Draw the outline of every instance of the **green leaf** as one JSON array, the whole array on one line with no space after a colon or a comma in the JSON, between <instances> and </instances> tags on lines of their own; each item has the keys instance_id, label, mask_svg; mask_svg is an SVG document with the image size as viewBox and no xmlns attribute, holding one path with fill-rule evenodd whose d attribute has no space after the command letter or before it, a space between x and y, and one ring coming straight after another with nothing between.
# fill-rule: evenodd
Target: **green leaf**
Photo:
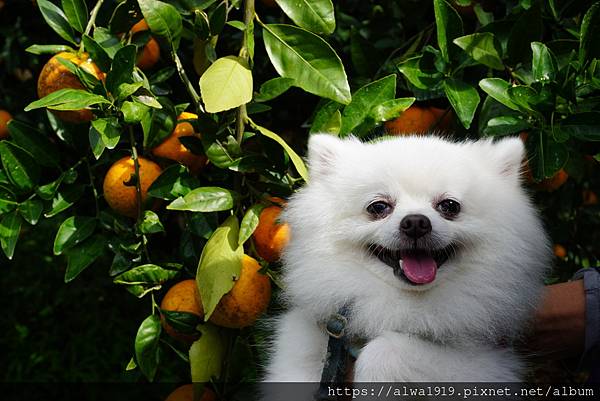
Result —
<instances>
[{"instance_id":1,"label":"green leaf","mask_svg":"<svg viewBox=\"0 0 600 401\"><path fill-rule=\"evenodd\" d=\"M83 35L82 39L85 49L89 54L91 58L97 65L101 71L109 71L111 66L111 58L103 47L94 40L94 39L87 35Z\"/></svg>"},{"instance_id":2,"label":"green leaf","mask_svg":"<svg viewBox=\"0 0 600 401\"><path fill-rule=\"evenodd\" d=\"M129 371L133 370L137 368L137 365L133 357L132 357L128 363L125 369L125 371Z\"/></svg>"},{"instance_id":3,"label":"green leaf","mask_svg":"<svg viewBox=\"0 0 600 401\"><path fill-rule=\"evenodd\" d=\"M93 263L98 257L104 253L105 238L98 235L89 238L80 244L65 251L68 263L64 279L65 283L68 283L78 276L82 271Z\"/></svg>"},{"instance_id":4,"label":"green leaf","mask_svg":"<svg viewBox=\"0 0 600 401\"><path fill-rule=\"evenodd\" d=\"M534 80L543 82L554 81L558 68L556 59L549 48L542 43L538 42L531 42L531 48L533 53L532 64L532 72Z\"/></svg>"},{"instance_id":5,"label":"green leaf","mask_svg":"<svg viewBox=\"0 0 600 401\"><path fill-rule=\"evenodd\" d=\"M489 32L485 32L483 33L476 33L460 37L453 40L453 42L466 52L473 59L491 68L499 70L504 70L504 66L501 59L500 52L501 52L500 45L493 34Z\"/></svg>"},{"instance_id":6,"label":"green leaf","mask_svg":"<svg viewBox=\"0 0 600 401\"><path fill-rule=\"evenodd\" d=\"M396 67L403 74L410 83L419 89L426 90L430 90L436 87L441 81L444 75L431 66L427 66L425 61L433 61L429 59L433 56L429 53L426 54L407 59Z\"/></svg>"},{"instance_id":7,"label":"green leaf","mask_svg":"<svg viewBox=\"0 0 600 401\"><path fill-rule=\"evenodd\" d=\"M309 31L317 33L331 34L335 29L335 17L333 4L331 0L276 0L279 6L295 24Z\"/></svg>"},{"instance_id":8,"label":"green leaf","mask_svg":"<svg viewBox=\"0 0 600 401\"><path fill-rule=\"evenodd\" d=\"M236 161L240 151L239 146L233 136L229 135L223 140L217 139L208 146L206 150L206 155L212 164L220 168L228 168Z\"/></svg>"},{"instance_id":9,"label":"green leaf","mask_svg":"<svg viewBox=\"0 0 600 401\"><path fill-rule=\"evenodd\" d=\"M352 97L352 101L344 108L342 115L342 123L340 131L340 135L346 135L348 134L370 117L371 110L375 107L394 98L396 91L396 75L393 74L372 82L362 87L356 91ZM355 132L355 134L360 135L360 132Z\"/></svg>"},{"instance_id":10,"label":"green leaf","mask_svg":"<svg viewBox=\"0 0 600 401\"><path fill-rule=\"evenodd\" d=\"M90 131L95 131L106 148L111 149L115 148L119 142L121 134L123 128L119 125L117 117L109 117L107 118L100 118L93 120L91 124Z\"/></svg>"},{"instance_id":11,"label":"green leaf","mask_svg":"<svg viewBox=\"0 0 600 401\"><path fill-rule=\"evenodd\" d=\"M407 109L413 104L416 99L413 96L408 98L399 98L390 100L380 104L372 109L370 113L370 117L377 122L389 121L399 116Z\"/></svg>"},{"instance_id":12,"label":"green leaf","mask_svg":"<svg viewBox=\"0 0 600 401\"><path fill-rule=\"evenodd\" d=\"M4 253L9 260L13 257L16 244L18 240L22 224L22 219L16 210L3 216L0 222L0 244Z\"/></svg>"},{"instance_id":13,"label":"green leaf","mask_svg":"<svg viewBox=\"0 0 600 401\"><path fill-rule=\"evenodd\" d=\"M96 218L80 216L71 216L64 220L57 232L54 242L53 251L55 255L59 255L88 238L94 232L97 222Z\"/></svg>"},{"instance_id":14,"label":"green leaf","mask_svg":"<svg viewBox=\"0 0 600 401\"><path fill-rule=\"evenodd\" d=\"M511 86L508 82L500 78L488 78L484 79L479 82L479 87L491 97L500 103L509 108L513 110L519 110L519 107L513 102L511 98L508 94L508 90Z\"/></svg>"},{"instance_id":15,"label":"green leaf","mask_svg":"<svg viewBox=\"0 0 600 401\"><path fill-rule=\"evenodd\" d=\"M49 200L54 197L58 188L64 179L64 173L57 179L47 184L40 186L36 188L36 194L41 198L45 200Z\"/></svg>"},{"instance_id":16,"label":"green leaf","mask_svg":"<svg viewBox=\"0 0 600 401\"><path fill-rule=\"evenodd\" d=\"M443 58L447 61L455 59L459 49L452 42L454 39L463 35L463 26L461 17L453 7L446 0L434 0L434 8L437 31L437 42Z\"/></svg>"},{"instance_id":17,"label":"green leaf","mask_svg":"<svg viewBox=\"0 0 600 401\"><path fill-rule=\"evenodd\" d=\"M450 103L456 112L459 119L465 128L469 129L480 101L479 95L476 89L470 85L462 81L455 79L448 79L444 81L443 87Z\"/></svg>"},{"instance_id":18,"label":"green leaf","mask_svg":"<svg viewBox=\"0 0 600 401\"><path fill-rule=\"evenodd\" d=\"M122 106L121 109L123 116L124 121L129 124L135 124L141 122L149 115L150 109L149 107L143 104L137 102L125 101Z\"/></svg>"},{"instance_id":19,"label":"green leaf","mask_svg":"<svg viewBox=\"0 0 600 401\"><path fill-rule=\"evenodd\" d=\"M49 140L47 136L43 134L33 127L18 120L13 119L8 125L10 136L16 144L30 153L38 164L47 167L58 167L59 155L57 147Z\"/></svg>"},{"instance_id":20,"label":"green leaf","mask_svg":"<svg viewBox=\"0 0 600 401\"><path fill-rule=\"evenodd\" d=\"M522 13L513 25L509 35L506 47L506 54L510 63L515 64L528 62L532 55L530 47L530 43L541 39L543 31L542 17L539 4Z\"/></svg>"},{"instance_id":21,"label":"green leaf","mask_svg":"<svg viewBox=\"0 0 600 401\"><path fill-rule=\"evenodd\" d=\"M123 83L118 86L116 94L119 100L124 100L138 91L144 84L144 82L135 82L133 83Z\"/></svg>"},{"instance_id":22,"label":"green leaf","mask_svg":"<svg viewBox=\"0 0 600 401\"><path fill-rule=\"evenodd\" d=\"M43 98L33 102L26 106L24 110L27 111L45 107L56 110L80 110L96 104L111 104L108 100L102 96L98 95L79 89L61 89L51 93Z\"/></svg>"},{"instance_id":23,"label":"green leaf","mask_svg":"<svg viewBox=\"0 0 600 401\"><path fill-rule=\"evenodd\" d=\"M131 97L137 102L145 105L152 108L160 109L163 107L162 106L154 96L148 95L137 95Z\"/></svg>"},{"instance_id":24,"label":"green leaf","mask_svg":"<svg viewBox=\"0 0 600 401\"><path fill-rule=\"evenodd\" d=\"M146 264L144 265L138 266L116 276L113 281L116 284L125 285L127 290L138 298L141 298L151 291L159 290L165 282L173 279L179 275L180 271L177 269L166 269L157 265L151 264Z\"/></svg>"},{"instance_id":25,"label":"green leaf","mask_svg":"<svg viewBox=\"0 0 600 401\"><path fill-rule=\"evenodd\" d=\"M260 214L266 205L262 203L258 203L249 208L246 212L242 220L238 237L238 245L241 247L251 236L258 225L259 219Z\"/></svg>"},{"instance_id":26,"label":"green leaf","mask_svg":"<svg viewBox=\"0 0 600 401\"><path fill-rule=\"evenodd\" d=\"M267 81L261 85L259 92L254 98L254 101L259 102L265 102L273 99L279 96L285 92L294 85L294 80L289 78L279 77Z\"/></svg>"},{"instance_id":27,"label":"green leaf","mask_svg":"<svg viewBox=\"0 0 600 401\"><path fill-rule=\"evenodd\" d=\"M289 25L279 24L263 25L263 39L269 57L277 72L283 77L291 78L295 81L295 85L310 93L336 101L347 105L351 100L351 95L345 71L340 59L331 46L320 37L306 30Z\"/></svg>"},{"instance_id":28,"label":"green leaf","mask_svg":"<svg viewBox=\"0 0 600 401\"><path fill-rule=\"evenodd\" d=\"M196 327L202 323L201 318L197 315L193 313L185 312L179 312L173 311L161 310L161 314L164 318L166 323L179 333L191 335L198 334Z\"/></svg>"},{"instance_id":29,"label":"green leaf","mask_svg":"<svg viewBox=\"0 0 600 401\"><path fill-rule=\"evenodd\" d=\"M144 234L151 234L165 231L163 226L158 216L155 212L149 210L145 210L144 213L143 219L139 227L141 232Z\"/></svg>"},{"instance_id":30,"label":"green leaf","mask_svg":"<svg viewBox=\"0 0 600 401\"><path fill-rule=\"evenodd\" d=\"M544 140L542 147L537 147L535 152L530 159L530 165L535 179L540 180L545 178L549 178L555 175L559 170L565 166L569 158L569 152L565 144L556 142L547 136L543 136Z\"/></svg>"},{"instance_id":31,"label":"green leaf","mask_svg":"<svg viewBox=\"0 0 600 401\"><path fill-rule=\"evenodd\" d=\"M232 21L227 21L226 24L235 28L243 32L244 31L246 30L246 26L244 23L244 22L236 20L230 20Z\"/></svg>"},{"instance_id":32,"label":"green leaf","mask_svg":"<svg viewBox=\"0 0 600 401\"><path fill-rule=\"evenodd\" d=\"M149 381L153 381L155 375L158 368L160 356L159 349L160 334L162 329L159 316L155 315L150 315L142 322L137 332L135 342L135 353L137 365Z\"/></svg>"},{"instance_id":33,"label":"green leaf","mask_svg":"<svg viewBox=\"0 0 600 401\"><path fill-rule=\"evenodd\" d=\"M490 136L498 136L514 134L531 128L531 126L526 120L512 116L501 116L492 118L488 121L483 133Z\"/></svg>"},{"instance_id":34,"label":"green leaf","mask_svg":"<svg viewBox=\"0 0 600 401\"><path fill-rule=\"evenodd\" d=\"M37 224L42 213L43 209L43 202L39 200L35 199L29 199L19 204L19 212L24 219L30 224L33 225Z\"/></svg>"},{"instance_id":35,"label":"green leaf","mask_svg":"<svg viewBox=\"0 0 600 401\"><path fill-rule=\"evenodd\" d=\"M534 111L533 107L537 94L534 89L528 86L524 85L513 85L507 89L507 93L510 98L512 102L520 108L530 111Z\"/></svg>"},{"instance_id":36,"label":"green leaf","mask_svg":"<svg viewBox=\"0 0 600 401\"><path fill-rule=\"evenodd\" d=\"M583 65L584 63L593 59L600 59L600 2L595 2L586 13L581 24L580 35L579 58L579 62Z\"/></svg>"},{"instance_id":37,"label":"green leaf","mask_svg":"<svg viewBox=\"0 0 600 401\"><path fill-rule=\"evenodd\" d=\"M65 45L30 45L25 51L29 53L38 55L45 54L56 54L62 52L72 52L75 50L69 46Z\"/></svg>"},{"instance_id":38,"label":"green leaf","mask_svg":"<svg viewBox=\"0 0 600 401\"><path fill-rule=\"evenodd\" d=\"M85 186L81 185L75 185L73 186L67 187L58 191L55 196L52 200L51 210L43 215L46 217L52 217L65 210L72 206L81 196L85 190Z\"/></svg>"},{"instance_id":39,"label":"green leaf","mask_svg":"<svg viewBox=\"0 0 600 401\"><path fill-rule=\"evenodd\" d=\"M569 136L584 141L600 141L600 112L585 112L583 113L578 113L570 115L560 122L560 130Z\"/></svg>"},{"instance_id":40,"label":"green leaf","mask_svg":"<svg viewBox=\"0 0 600 401\"><path fill-rule=\"evenodd\" d=\"M232 289L235 282L239 277L240 273L243 254L243 248L238 245L239 228L237 220L235 216L230 216L220 227L216 229L204 247L200 259L196 276L196 280L199 290L205 314L205 322L209 319L221 298Z\"/></svg>"},{"instance_id":41,"label":"green leaf","mask_svg":"<svg viewBox=\"0 0 600 401\"><path fill-rule=\"evenodd\" d=\"M308 172L305 164L301 157L277 134L267 129L256 124L252 121L250 121L251 125L256 129L263 135L275 141L281 145L284 149L290 158L293 164L301 177L306 181L308 181Z\"/></svg>"},{"instance_id":42,"label":"green leaf","mask_svg":"<svg viewBox=\"0 0 600 401\"><path fill-rule=\"evenodd\" d=\"M47 24L61 37L70 43L77 44L75 40L73 31L63 11L58 6L47 0L38 0L37 3L40 10Z\"/></svg>"},{"instance_id":43,"label":"green leaf","mask_svg":"<svg viewBox=\"0 0 600 401\"><path fill-rule=\"evenodd\" d=\"M318 132L323 133L331 134L336 136L340 134L342 123L342 115L339 110L335 110L333 114L329 117L331 118L325 122L320 128Z\"/></svg>"},{"instance_id":44,"label":"green leaf","mask_svg":"<svg viewBox=\"0 0 600 401\"><path fill-rule=\"evenodd\" d=\"M10 189L4 186L0 186L0 214L4 214L9 212L15 209L19 204L15 195Z\"/></svg>"},{"instance_id":45,"label":"green leaf","mask_svg":"<svg viewBox=\"0 0 600 401\"><path fill-rule=\"evenodd\" d=\"M114 276L119 274L129 269L132 265L132 261L130 257L126 257L123 253L118 250L115 253L114 257L109 270L109 275Z\"/></svg>"},{"instance_id":46,"label":"green leaf","mask_svg":"<svg viewBox=\"0 0 600 401\"><path fill-rule=\"evenodd\" d=\"M111 33L108 29L98 26L94 28L93 37L96 42L102 47L111 58L115 55L117 51L123 47L123 45L120 40L120 37L116 34Z\"/></svg>"},{"instance_id":47,"label":"green leaf","mask_svg":"<svg viewBox=\"0 0 600 401\"><path fill-rule=\"evenodd\" d=\"M216 60L202 75L200 79L200 89L207 113L215 113L234 108L252 101L252 94L253 86L252 73L246 61L240 57L228 56Z\"/></svg>"},{"instance_id":48,"label":"green leaf","mask_svg":"<svg viewBox=\"0 0 600 401\"><path fill-rule=\"evenodd\" d=\"M182 31L182 17L175 7L169 4L155 0L138 0L138 3L144 17L153 34L161 37L165 39L167 43L171 46L173 51L176 51L179 45Z\"/></svg>"},{"instance_id":49,"label":"green leaf","mask_svg":"<svg viewBox=\"0 0 600 401\"><path fill-rule=\"evenodd\" d=\"M195 383L206 383L211 381L220 377L226 350L225 340L219 328L209 323L199 326L201 333L201 337L192 344L189 350L189 357L191 373L191 380Z\"/></svg>"},{"instance_id":50,"label":"green leaf","mask_svg":"<svg viewBox=\"0 0 600 401\"><path fill-rule=\"evenodd\" d=\"M225 1L222 1L218 6L214 8L209 17L209 25L212 36L216 36L220 34L225 24L227 17L227 5Z\"/></svg>"},{"instance_id":51,"label":"green leaf","mask_svg":"<svg viewBox=\"0 0 600 401\"><path fill-rule=\"evenodd\" d=\"M40 174L40 168L33 157L26 151L20 147L8 141L0 141L0 157L4 170L12 184L21 192L27 192L32 190L39 180Z\"/></svg>"},{"instance_id":52,"label":"green leaf","mask_svg":"<svg viewBox=\"0 0 600 401\"><path fill-rule=\"evenodd\" d=\"M189 222L189 232L204 239L208 240L214 231L218 226L218 213L192 213Z\"/></svg>"},{"instance_id":53,"label":"green leaf","mask_svg":"<svg viewBox=\"0 0 600 401\"><path fill-rule=\"evenodd\" d=\"M334 129L336 136L341 127L341 112L339 111L343 106L343 105L334 101L328 100L317 111L314 116L309 133L311 134L318 133L327 133ZM337 124L337 131L335 128Z\"/></svg>"},{"instance_id":54,"label":"green leaf","mask_svg":"<svg viewBox=\"0 0 600 401\"><path fill-rule=\"evenodd\" d=\"M91 127L88 133L89 142L92 152L95 158L98 159L100 158L106 148L105 144L100 136L99 132Z\"/></svg>"},{"instance_id":55,"label":"green leaf","mask_svg":"<svg viewBox=\"0 0 600 401\"><path fill-rule=\"evenodd\" d=\"M169 210L175 210L199 212L203 212L222 211L231 209L234 206L235 194L230 190L218 187L200 187L195 189L194 189L184 196L176 199L166 207Z\"/></svg>"},{"instance_id":56,"label":"green leaf","mask_svg":"<svg viewBox=\"0 0 600 401\"><path fill-rule=\"evenodd\" d=\"M118 93L119 86L124 83L130 83L133 79L133 73L135 66L137 49L135 45L128 45L117 51L111 64L111 68L106 77L106 86L109 91L113 93Z\"/></svg>"},{"instance_id":57,"label":"green leaf","mask_svg":"<svg viewBox=\"0 0 600 401\"><path fill-rule=\"evenodd\" d=\"M69 23L72 28L81 33L85 30L88 19L88 11L87 6L84 0L61 0L62 7Z\"/></svg>"},{"instance_id":58,"label":"green leaf","mask_svg":"<svg viewBox=\"0 0 600 401\"><path fill-rule=\"evenodd\" d=\"M186 167L179 165L173 165L165 169L161 174L151 185L148 190L148 195L159 199L172 200L186 195L195 188L200 186L198 179L190 175Z\"/></svg>"}]
</instances>

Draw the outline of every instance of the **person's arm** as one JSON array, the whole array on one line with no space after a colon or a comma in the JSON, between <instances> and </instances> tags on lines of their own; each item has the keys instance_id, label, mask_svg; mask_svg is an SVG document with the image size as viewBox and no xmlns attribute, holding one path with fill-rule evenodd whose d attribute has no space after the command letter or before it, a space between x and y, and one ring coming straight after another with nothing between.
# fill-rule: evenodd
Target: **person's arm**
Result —
<instances>
[{"instance_id":1,"label":"person's arm","mask_svg":"<svg viewBox=\"0 0 600 401\"><path fill-rule=\"evenodd\" d=\"M547 286L540 306L536 313L533 325L533 331L528 342L528 348L541 356L552 357L557 359L580 356L584 350L586 331L586 296L583 279Z\"/></svg>"}]
</instances>

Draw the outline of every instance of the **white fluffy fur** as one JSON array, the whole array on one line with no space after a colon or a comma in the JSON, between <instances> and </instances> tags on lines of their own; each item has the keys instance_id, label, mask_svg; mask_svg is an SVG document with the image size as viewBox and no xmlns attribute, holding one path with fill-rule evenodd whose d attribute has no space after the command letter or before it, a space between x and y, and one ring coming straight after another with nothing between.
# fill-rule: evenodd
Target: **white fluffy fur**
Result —
<instances>
[{"instance_id":1,"label":"white fluffy fur","mask_svg":"<svg viewBox=\"0 0 600 401\"><path fill-rule=\"evenodd\" d=\"M290 200L283 217L291 226L292 238L283 256L288 311L277 319L272 358L267 368L266 381L318 381L323 367L328 338L319 324L346 303L351 303L350 332L368 341L356 362L354 380L359 381L512 381L521 379L524 363L510 348L496 346L498 340L513 339L522 331L539 299L543 284L543 276L550 263L549 243L541 223L520 183L520 169L525 150L519 138L457 143L433 137L406 137L363 143L353 138L343 140L327 135L315 135L310 138L308 157L311 181ZM401 218L412 213L425 214L431 221L433 239L443 247L453 241L460 248L456 256L443 264L433 283L413 287L395 276L391 268L369 253L365 244L374 243L393 248L397 239ZM394 213L382 220L371 220L364 209L377 195L386 195L395 201ZM445 220L434 208L436 200L450 196L461 203L461 212L456 220Z\"/></svg>"}]
</instances>

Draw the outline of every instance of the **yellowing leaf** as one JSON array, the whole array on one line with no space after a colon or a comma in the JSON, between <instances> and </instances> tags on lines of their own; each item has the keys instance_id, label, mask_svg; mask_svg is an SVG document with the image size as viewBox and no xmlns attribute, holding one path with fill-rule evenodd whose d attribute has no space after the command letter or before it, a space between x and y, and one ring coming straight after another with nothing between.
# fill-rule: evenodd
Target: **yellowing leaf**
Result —
<instances>
[{"instance_id":1,"label":"yellowing leaf","mask_svg":"<svg viewBox=\"0 0 600 401\"><path fill-rule=\"evenodd\" d=\"M241 259L243 255L243 248L238 245L239 226L235 216L230 216L220 227L216 229L209 239L204 248L201 256L196 276L196 280L199 290L205 314L205 320L208 320L222 297L232 289L235 281L239 277L241 268Z\"/></svg>"},{"instance_id":2,"label":"yellowing leaf","mask_svg":"<svg viewBox=\"0 0 600 401\"><path fill-rule=\"evenodd\" d=\"M211 113L215 113L231 109L250 102L252 98L253 88L252 74L246 62L241 58L233 56L229 56L216 60L204 73L200 79L200 88L206 111Z\"/></svg>"},{"instance_id":3,"label":"yellowing leaf","mask_svg":"<svg viewBox=\"0 0 600 401\"><path fill-rule=\"evenodd\" d=\"M197 383L204 383L208 382L213 378L218 378L221 372L222 362L225 350L224 343L221 334L216 326L207 323L198 327L202 334L200 338L191 345L189 352L189 356L192 382Z\"/></svg>"}]
</instances>

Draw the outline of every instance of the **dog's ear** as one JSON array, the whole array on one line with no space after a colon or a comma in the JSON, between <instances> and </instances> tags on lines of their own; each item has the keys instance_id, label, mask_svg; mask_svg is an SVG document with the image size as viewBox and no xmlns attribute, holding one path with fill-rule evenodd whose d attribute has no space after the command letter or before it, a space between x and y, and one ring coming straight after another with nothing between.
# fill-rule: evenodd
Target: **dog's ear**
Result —
<instances>
[{"instance_id":1,"label":"dog's ear","mask_svg":"<svg viewBox=\"0 0 600 401\"><path fill-rule=\"evenodd\" d=\"M509 137L491 143L491 159L495 164L499 170L500 174L504 176L518 178L521 172L521 168L525 157L525 147L521 139L517 137Z\"/></svg>"},{"instance_id":2,"label":"dog's ear","mask_svg":"<svg viewBox=\"0 0 600 401\"><path fill-rule=\"evenodd\" d=\"M325 176L334 171L336 162L338 160L341 149L344 147L346 141L339 138L333 135L327 134L315 134L310 136L308 144L308 162L311 178L317 178Z\"/></svg>"}]
</instances>

